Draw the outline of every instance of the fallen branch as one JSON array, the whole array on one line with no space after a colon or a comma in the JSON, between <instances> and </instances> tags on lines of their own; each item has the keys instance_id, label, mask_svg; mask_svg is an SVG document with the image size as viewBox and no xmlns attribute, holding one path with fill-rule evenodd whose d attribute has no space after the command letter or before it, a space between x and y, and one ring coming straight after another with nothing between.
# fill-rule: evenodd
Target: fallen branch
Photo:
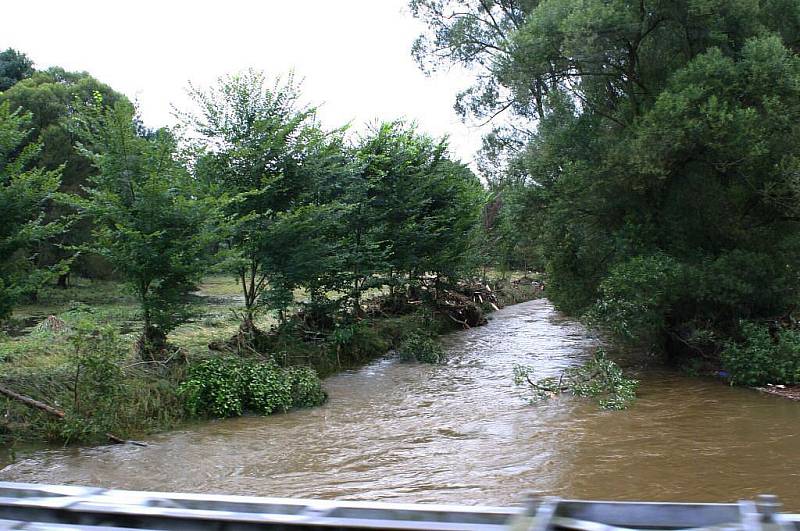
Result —
<instances>
[{"instance_id":1,"label":"fallen branch","mask_svg":"<svg viewBox=\"0 0 800 531\"><path fill-rule=\"evenodd\" d=\"M29 406L46 412L52 415L62 419L65 417L65 413L44 403L21 394L17 393L12 390L2 386L0 386L0 394Z\"/></svg>"},{"instance_id":2,"label":"fallen branch","mask_svg":"<svg viewBox=\"0 0 800 531\"><path fill-rule=\"evenodd\" d=\"M531 368L517 365L514 369L515 383L522 384L526 382L534 392L531 401L546 399L566 392L575 396L594 397L601 407L608 409L623 409L635 399L635 394L638 382L625 376L620 368L613 362L607 359L602 349L598 349L593 357L582 366L567 367L558 377L549 377L536 380L531 378Z\"/></svg>"},{"instance_id":3,"label":"fallen branch","mask_svg":"<svg viewBox=\"0 0 800 531\"><path fill-rule=\"evenodd\" d=\"M570 390L568 386L562 386L561 384L563 377L563 372L559 380L558 386L553 388L545 387L533 382L530 378L529 374L525 374L525 377L530 386L538 390L545 392L556 394Z\"/></svg>"},{"instance_id":4,"label":"fallen branch","mask_svg":"<svg viewBox=\"0 0 800 531\"><path fill-rule=\"evenodd\" d=\"M31 407L38 409L62 420L67 416L64 412L35 399L18 393L1 385L0 386L0 394ZM112 442L116 444L130 444L143 447L147 447L146 443L135 441L122 439L110 433L105 433L106 437Z\"/></svg>"},{"instance_id":5,"label":"fallen branch","mask_svg":"<svg viewBox=\"0 0 800 531\"><path fill-rule=\"evenodd\" d=\"M465 329L469 329L471 328L467 322L465 321L461 321L452 316L451 314L445 311L444 313L451 319L455 322L462 325Z\"/></svg>"}]
</instances>

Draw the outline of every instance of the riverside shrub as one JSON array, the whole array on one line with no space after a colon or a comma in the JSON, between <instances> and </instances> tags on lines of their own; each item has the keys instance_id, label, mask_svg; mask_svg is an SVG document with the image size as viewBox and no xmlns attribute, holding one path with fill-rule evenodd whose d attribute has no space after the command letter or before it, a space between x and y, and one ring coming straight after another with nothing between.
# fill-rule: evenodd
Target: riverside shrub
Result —
<instances>
[{"instance_id":1,"label":"riverside shrub","mask_svg":"<svg viewBox=\"0 0 800 531\"><path fill-rule=\"evenodd\" d=\"M87 443L107 440L107 432L124 439L174 426L185 415L181 400L177 395L177 383L183 376L183 364L154 368L131 362L130 344L119 334L118 327L103 323L101 316L87 308L77 308L62 314L63 319L52 316L38 324L23 341L5 340L0 347L0 357L7 357L7 362L0 363L0 383L19 393L50 404L65 414L61 419L16 401L1 400L4 413L0 423L0 438L6 443L29 440L45 440L67 443Z\"/></svg>"},{"instance_id":2,"label":"riverside shrub","mask_svg":"<svg viewBox=\"0 0 800 531\"><path fill-rule=\"evenodd\" d=\"M800 332L793 330L779 330L771 333L767 325L746 321L741 323L741 332L742 340L728 342L720 357L724 368L729 374L731 383L737 385L756 386L768 384L800 384Z\"/></svg>"},{"instance_id":3,"label":"riverside shrub","mask_svg":"<svg viewBox=\"0 0 800 531\"><path fill-rule=\"evenodd\" d=\"M100 437L106 432L115 430L123 421L124 414L120 405L129 402L124 373L120 365L125 355L125 348L116 330L109 326L98 326L92 319L82 318L73 323L73 328L67 340L71 347L67 366L68 378L71 384L61 394L56 403L62 403L65 414L63 422L59 423L59 437L67 443L82 440L89 440Z\"/></svg>"},{"instance_id":4,"label":"riverside shrub","mask_svg":"<svg viewBox=\"0 0 800 531\"><path fill-rule=\"evenodd\" d=\"M292 405L292 387L289 375L273 363L246 363L242 371L244 378L243 384L240 388L243 394L242 401L246 409L266 415L275 412L286 412Z\"/></svg>"},{"instance_id":5,"label":"riverside shrub","mask_svg":"<svg viewBox=\"0 0 800 531\"><path fill-rule=\"evenodd\" d=\"M228 357L220 357L205 360L190 366L187 379L178 387L190 416L233 417L248 411L266 414L288 410L293 407L310 407L322 404L326 397L316 372L312 369L303 367L281 368L273 362L264 362Z\"/></svg>"},{"instance_id":6,"label":"riverside shrub","mask_svg":"<svg viewBox=\"0 0 800 531\"><path fill-rule=\"evenodd\" d=\"M315 370L309 367L293 367L283 370L288 377L291 390L291 399L294 407L313 407L324 403L327 398L326 394L322 388L321 382Z\"/></svg>"}]
</instances>

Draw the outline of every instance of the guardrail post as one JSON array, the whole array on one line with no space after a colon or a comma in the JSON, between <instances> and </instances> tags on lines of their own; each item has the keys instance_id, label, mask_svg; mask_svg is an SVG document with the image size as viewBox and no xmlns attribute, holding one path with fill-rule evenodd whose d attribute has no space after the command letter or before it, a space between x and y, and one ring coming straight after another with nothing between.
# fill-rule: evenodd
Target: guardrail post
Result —
<instances>
[{"instance_id":1,"label":"guardrail post","mask_svg":"<svg viewBox=\"0 0 800 531\"><path fill-rule=\"evenodd\" d=\"M526 495L525 511L513 520L509 525L509 529L513 531L545 531L549 529L556 511L560 499L556 497L543 497L535 493Z\"/></svg>"},{"instance_id":2,"label":"guardrail post","mask_svg":"<svg viewBox=\"0 0 800 531\"><path fill-rule=\"evenodd\" d=\"M787 531L796 529L793 525L780 521L776 518L780 511L782 504L775 495L758 495L756 499L756 507L760 516L763 531Z\"/></svg>"}]
</instances>

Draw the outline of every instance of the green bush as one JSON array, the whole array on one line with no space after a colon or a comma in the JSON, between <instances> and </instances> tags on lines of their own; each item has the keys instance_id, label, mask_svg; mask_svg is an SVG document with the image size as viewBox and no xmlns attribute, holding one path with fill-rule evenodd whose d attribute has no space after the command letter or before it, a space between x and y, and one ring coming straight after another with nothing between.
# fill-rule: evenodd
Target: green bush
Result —
<instances>
[{"instance_id":1,"label":"green bush","mask_svg":"<svg viewBox=\"0 0 800 531\"><path fill-rule=\"evenodd\" d=\"M607 328L621 339L647 343L653 342L664 333L667 328L666 319L672 304L680 291L681 279L680 264L672 258L662 253L635 257L613 267L599 288L599 298L590 312L589 316L591 320Z\"/></svg>"},{"instance_id":2,"label":"green bush","mask_svg":"<svg viewBox=\"0 0 800 531\"><path fill-rule=\"evenodd\" d=\"M345 364L362 363L373 359L377 356L385 353L389 348L389 344L386 340L371 323L363 321L359 323L337 327L331 335L331 344L335 351L338 362Z\"/></svg>"},{"instance_id":3,"label":"green bush","mask_svg":"<svg viewBox=\"0 0 800 531\"><path fill-rule=\"evenodd\" d=\"M443 363L445 360L445 354L440 344L433 339L425 335L418 333L411 333L403 342L398 350L399 357L406 361L416 361L424 363L435 364Z\"/></svg>"},{"instance_id":4,"label":"green bush","mask_svg":"<svg viewBox=\"0 0 800 531\"><path fill-rule=\"evenodd\" d=\"M243 399L246 409L266 415L275 412L284 412L292 407L292 385L287 373L275 364L271 362L263 363L245 362L242 371L244 378L242 389L244 395Z\"/></svg>"},{"instance_id":5,"label":"green bush","mask_svg":"<svg viewBox=\"0 0 800 531\"><path fill-rule=\"evenodd\" d=\"M65 415L64 421L60 425L60 437L66 442L91 439L113 430L118 423L121 408L126 402L126 394L125 379L121 365L126 350L116 330L109 326L99 326L88 317L74 323L68 339L72 351L68 359L66 369L69 375L71 389L66 390L59 401L64 405Z\"/></svg>"},{"instance_id":6,"label":"green bush","mask_svg":"<svg viewBox=\"0 0 800 531\"><path fill-rule=\"evenodd\" d=\"M189 415L196 416L230 417L241 415L245 410L265 414L288 410L292 407L310 407L323 403L326 397L317 374L313 369L295 367L284 369L273 362L265 362L229 357L209 358L189 367L187 379L180 384L179 391L184 399Z\"/></svg>"},{"instance_id":7,"label":"green bush","mask_svg":"<svg viewBox=\"0 0 800 531\"><path fill-rule=\"evenodd\" d=\"M721 355L722 367L728 372L731 383L736 385L755 386L770 384L800 384L800 332L793 330L777 330L771 334L767 325L746 321L741 323L741 331L742 341L729 341Z\"/></svg>"},{"instance_id":8,"label":"green bush","mask_svg":"<svg viewBox=\"0 0 800 531\"><path fill-rule=\"evenodd\" d=\"M184 398L187 410L191 416L207 415L217 417L226 417L242 415L244 408L244 378L242 372L243 367L238 360L231 358L211 358L189 367L187 379L179 385L179 392Z\"/></svg>"},{"instance_id":9,"label":"green bush","mask_svg":"<svg viewBox=\"0 0 800 531\"><path fill-rule=\"evenodd\" d=\"M313 407L324 403L327 398L326 394L322 388L321 382L316 373L311 367L292 367L284 370L289 379L291 390L291 399L293 407Z\"/></svg>"}]
</instances>

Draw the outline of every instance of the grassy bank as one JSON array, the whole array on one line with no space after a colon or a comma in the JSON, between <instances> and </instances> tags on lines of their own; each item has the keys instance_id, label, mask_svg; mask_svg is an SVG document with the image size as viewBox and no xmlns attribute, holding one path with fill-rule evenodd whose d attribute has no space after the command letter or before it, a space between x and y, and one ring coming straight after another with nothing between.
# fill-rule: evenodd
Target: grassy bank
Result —
<instances>
[{"instance_id":1,"label":"grassy bank","mask_svg":"<svg viewBox=\"0 0 800 531\"><path fill-rule=\"evenodd\" d=\"M135 354L133 346L142 327L138 309L132 296L118 282L79 280L69 289L48 288L39 294L38 303L20 307L5 325L0 338L0 384L64 412L63 419L7 398L0 398L0 444L8 445L25 441L102 442L109 432L123 439L172 428L192 416L180 385L193 378L205 381L214 378L193 368L208 360L233 356L209 349L209 345L223 343L239 331L242 300L234 278L219 276L207 278L192 297L193 318L170 334L170 342L176 347L174 359L166 363L146 364ZM295 382L298 373L289 367L311 367L321 376L365 363L401 346L409 337L432 336L465 326L431 304L407 305L391 312L382 305L382 294L378 292L367 302L365 315L354 324L312 333L292 321L279 327L276 317L262 314L255 324L265 332L263 355L246 368L230 365L223 370L256 372L263 381L278 373ZM517 275L507 280L491 279L493 303L476 294L474 304L481 312L536 297L539 292L531 280ZM306 296L300 291L295 293L296 306L301 306ZM287 398L278 409L290 408L293 403ZM290 385L306 385L310 380L303 380ZM286 387L286 396L297 392ZM306 398L295 398L303 406Z\"/></svg>"}]
</instances>

